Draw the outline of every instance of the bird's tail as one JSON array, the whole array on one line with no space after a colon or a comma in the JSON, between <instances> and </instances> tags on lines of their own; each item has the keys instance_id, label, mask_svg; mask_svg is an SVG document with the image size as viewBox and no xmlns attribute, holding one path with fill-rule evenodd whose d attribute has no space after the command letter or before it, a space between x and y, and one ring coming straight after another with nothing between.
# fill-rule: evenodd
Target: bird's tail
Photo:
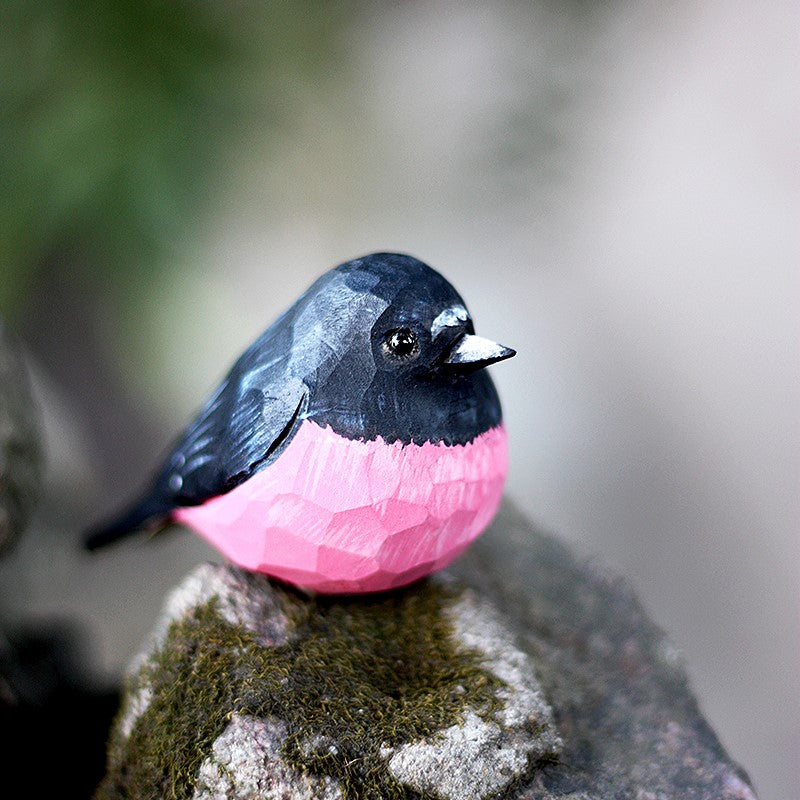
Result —
<instances>
[{"instance_id":1,"label":"bird's tail","mask_svg":"<svg viewBox=\"0 0 800 800\"><path fill-rule=\"evenodd\" d=\"M157 531L168 523L170 514L173 509L174 505L160 498L151 496L135 504L120 515L105 523L92 528L87 532L84 542L86 549L93 551L115 542L141 530Z\"/></svg>"}]
</instances>

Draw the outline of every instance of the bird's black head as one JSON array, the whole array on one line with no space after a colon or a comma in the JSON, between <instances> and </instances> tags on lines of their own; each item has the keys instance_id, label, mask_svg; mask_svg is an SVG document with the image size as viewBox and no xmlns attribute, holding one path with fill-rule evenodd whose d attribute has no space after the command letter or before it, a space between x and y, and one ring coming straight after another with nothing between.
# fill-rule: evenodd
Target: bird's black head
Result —
<instances>
[{"instance_id":1,"label":"bird's black head","mask_svg":"<svg viewBox=\"0 0 800 800\"><path fill-rule=\"evenodd\" d=\"M303 415L348 437L372 439L381 436L385 441L465 443L501 422L500 404L491 379L482 367L514 355L514 351L475 335L473 324L462 298L441 275L412 256L390 253L377 253L345 263L323 276L300 300L293 316L295 373L309 388L309 404Z\"/></svg>"}]
</instances>

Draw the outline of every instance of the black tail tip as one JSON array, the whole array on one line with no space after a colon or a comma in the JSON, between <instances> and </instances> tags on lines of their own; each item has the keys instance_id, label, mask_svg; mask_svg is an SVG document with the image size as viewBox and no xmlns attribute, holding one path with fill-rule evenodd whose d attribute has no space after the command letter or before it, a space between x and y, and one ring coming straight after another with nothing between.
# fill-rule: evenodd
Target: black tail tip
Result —
<instances>
[{"instance_id":1,"label":"black tail tip","mask_svg":"<svg viewBox=\"0 0 800 800\"><path fill-rule=\"evenodd\" d=\"M167 525L172 507L167 505L153 502L149 500L134 506L121 515L89 529L84 538L83 545L86 550L93 552L141 531L156 532Z\"/></svg>"},{"instance_id":2,"label":"black tail tip","mask_svg":"<svg viewBox=\"0 0 800 800\"><path fill-rule=\"evenodd\" d=\"M97 527L89 530L85 535L83 541L83 545L84 549L90 552L94 552L112 543L125 536L125 532L116 530L113 528L101 528Z\"/></svg>"}]
</instances>

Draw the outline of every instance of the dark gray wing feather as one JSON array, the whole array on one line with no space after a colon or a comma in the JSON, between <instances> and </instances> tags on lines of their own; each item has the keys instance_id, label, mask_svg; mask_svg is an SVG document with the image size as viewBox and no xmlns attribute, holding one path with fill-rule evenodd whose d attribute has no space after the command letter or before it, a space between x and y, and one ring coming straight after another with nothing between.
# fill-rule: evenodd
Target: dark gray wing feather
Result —
<instances>
[{"instance_id":1,"label":"dark gray wing feather","mask_svg":"<svg viewBox=\"0 0 800 800\"><path fill-rule=\"evenodd\" d=\"M290 374L289 353L292 340L291 326L285 315L245 352L178 441L143 497L119 518L90 532L86 542L88 549L96 549L141 528L162 526L176 507L198 504L231 490L279 455L298 426L307 403L308 389L301 379Z\"/></svg>"},{"instance_id":2,"label":"dark gray wing feather","mask_svg":"<svg viewBox=\"0 0 800 800\"><path fill-rule=\"evenodd\" d=\"M221 398L213 399L186 432L168 460L158 482L171 488L176 505L194 505L230 490L244 481L278 454L282 446L286 444L298 423L307 395L306 387L299 379L288 378L278 387L271 385L261 388L251 386L234 391L223 392Z\"/></svg>"}]
</instances>

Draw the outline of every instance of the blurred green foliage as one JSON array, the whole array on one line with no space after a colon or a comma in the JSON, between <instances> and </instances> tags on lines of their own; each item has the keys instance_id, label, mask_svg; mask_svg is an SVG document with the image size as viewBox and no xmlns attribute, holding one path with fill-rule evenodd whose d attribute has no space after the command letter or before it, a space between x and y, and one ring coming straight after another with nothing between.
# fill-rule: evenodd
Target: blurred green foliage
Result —
<instances>
[{"instance_id":1,"label":"blurred green foliage","mask_svg":"<svg viewBox=\"0 0 800 800\"><path fill-rule=\"evenodd\" d=\"M165 262L165 255L200 222L210 205L215 184L225 172L229 158L254 125L268 138L286 105L281 95L293 81L321 76L335 53L335 33L345 7L339 4L247 1L219 4L190 0L42 0L1 0L0 19L0 309L12 316L21 306L39 270L65 259L78 280L123 291L142 282Z\"/></svg>"}]
</instances>

